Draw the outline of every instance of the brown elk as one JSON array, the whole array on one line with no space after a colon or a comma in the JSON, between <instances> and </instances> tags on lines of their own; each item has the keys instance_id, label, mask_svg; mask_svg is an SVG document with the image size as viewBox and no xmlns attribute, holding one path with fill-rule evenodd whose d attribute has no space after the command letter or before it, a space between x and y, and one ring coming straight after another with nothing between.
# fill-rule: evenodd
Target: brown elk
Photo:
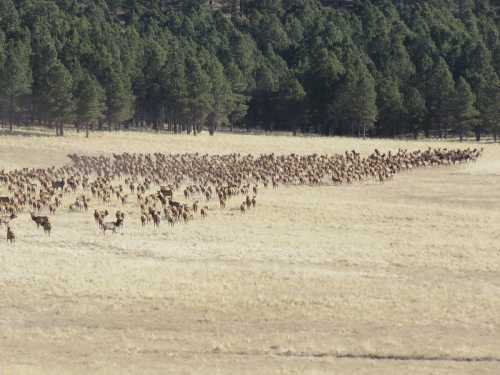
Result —
<instances>
[{"instance_id":1,"label":"brown elk","mask_svg":"<svg viewBox=\"0 0 500 375\"><path fill-rule=\"evenodd\" d=\"M37 225L37 229L41 224L43 227L44 223L50 222L47 216L35 216L33 212L31 212L31 218Z\"/></svg>"},{"instance_id":2,"label":"brown elk","mask_svg":"<svg viewBox=\"0 0 500 375\"><path fill-rule=\"evenodd\" d=\"M11 244L15 242L15 235L11 228L7 224L7 232L6 239L7 237L7 242L10 242Z\"/></svg>"},{"instance_id":3,"label":"brown elk","mask_svg":"<svg viewBox=\"0 0 500 375\"><path fill-rule=\"evenodd\" d=\"M51 225L49 221L45 221L47 222L43 222L42 226L45 234L47 234L49 237L51 233Z\"/></svg>"},{"instance_id":4,"label":"brown elk","mask_svg":"<svg viewBox=\"0 0 500 375\"><path fill-rule=\"evenodd\" d=\"M0 225L5 224L7 227L10 222L12 220L18 217L17 216L13 211L10 215L6 216L0 216Z\"/></svg>"},{"instance_id":5,"label":"brown elk","mask_svg":"<svg viewBox=\"0 0 500 375\"><path fill-rule=\"evenodd\" d=\"M151 214L152 220L153 218L153 223L154 227L158 227L160 225L161 217L160 213L153 211Z\"/></svg>"},{"instance_id":6,"label":"brown elk","mask_svg":"<svg viewBox=\"0 0 500 375\"><path fill-rule=\"evenodd\" d=\"M208 207L207 206L203 207L200 211L201 216L204 220L208 215Z\"/></svg>"},{"instance_id":7,"label":"brown elk","mask_svg":"<svg viewBox=\"0 0 500 375\"><path fill-rule=\"evenodd\" d=\"M106 231L112 231L110 232L116 233L117 229L122 226L123 222L123 220L119 219L115 221L107 222L103 222L101 217L100 219L99 217L99 224L102 230L103 230L103 234L105 235Z\"/></svg>"}]
</instances>

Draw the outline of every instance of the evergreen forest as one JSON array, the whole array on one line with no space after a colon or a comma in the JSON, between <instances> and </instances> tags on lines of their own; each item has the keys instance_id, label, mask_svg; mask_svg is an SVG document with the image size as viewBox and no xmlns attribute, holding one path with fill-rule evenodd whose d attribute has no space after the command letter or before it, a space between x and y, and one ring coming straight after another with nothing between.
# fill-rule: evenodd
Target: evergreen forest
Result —
<instances>
[{"instance_id":1,"label":"evergreen forest","mask_svg":"<svg viewBox=\"0 0 500 375\"><path fill-rule=\"evenodd\" d=\"M61 136L68 127L83 131L131 129L194 134L204 131L281 131L335 136L414 137L497 137L500 128L500 1L486 0L218 0L0 0L0 123L5 130L34 126L48 127Z\"/></svg>"}]
</instances>

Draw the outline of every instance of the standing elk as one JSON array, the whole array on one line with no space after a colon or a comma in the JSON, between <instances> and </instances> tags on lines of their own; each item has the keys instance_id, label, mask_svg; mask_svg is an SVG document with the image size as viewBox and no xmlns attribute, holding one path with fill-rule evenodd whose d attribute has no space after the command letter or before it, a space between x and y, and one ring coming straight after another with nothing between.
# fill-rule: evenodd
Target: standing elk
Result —
<instances>
[{"instance_id":1,"label":"standing elk","mask_svg":"<svg viewBox=\"0 0 500 375\"><path fill-rule=\"evenodd\" d=\"M8 225L13 216L25 212L31 212L31 219L45 230L51 226L47 216L34 216L45 209L54 215L64 198L80 189L84 192L74 200L72 208L82 211L89 209L90 201L84 195L89 192L101 202L126 204L127 197L124 193L124 186L137 196L137 207L143 227L152 218L156 227L160 222L160 214L157 210L159 202L170 226L183 219L186 223L199 211L198 199L190 204L173 200L174 192L183 192L186 200L199 195L208 201L216 195L222 209L232 199L243 196L244 200L239 207L242 215L256 205L256 198L259 187L301 185L316 186L322 184L339 185L371 180L388 181L398 173L416 168L425 168L437 166L450 166L474 161L481 155L482 149L463 149L429 148L425 150L409 151L401 148L395 152L381 153L378 149L366 157L353 150L334 155L286 155L264 154L258 156L237 154L219 155L179 154L114 154L110 157L69 155L71 163L59 168L14 170L9 172L0 171L0 183L6 186L10 196L0 196L0 224ZM123 224L124 215L120 212L116 214L116 221L104 224L104 219L108 214L107 210L94 210L94 220L107 231L114 231ZM199 210L202 218L206 218L208 210L206 206ZM151 192L153 186L160 186L159 191ZM121 183L123 177L126 183Z\"/></svg>"},{"instance_id":2,"label":"standing elk","mask_svg":"<svg viewBox=\"0 0 500 375\"><path fill-rule=\"evenodd\" d=\"M14 233L10 227L10 226L7 225L7 232L6 236L7 242L10 242L11 244L15 242L15 238L16 238Z\"/></svg>"}]
</instances>

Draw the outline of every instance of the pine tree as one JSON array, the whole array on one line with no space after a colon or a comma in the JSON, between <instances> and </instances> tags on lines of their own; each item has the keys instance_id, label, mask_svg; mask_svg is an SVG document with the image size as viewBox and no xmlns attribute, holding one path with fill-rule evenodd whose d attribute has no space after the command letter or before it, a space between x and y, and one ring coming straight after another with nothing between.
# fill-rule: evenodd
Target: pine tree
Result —
<instances>
[{"instance_id":1,"label":"pine tree","mask_svg":"<svg viewBox=\"0 0 500 375\"><path fill-rule=\"evenodd\" d=\"M85 74L84 77L77 87L76 96L76 105L75 116L77 121L85 125L86 133L87 139L89 135L89 126L93 126L96 122L105 118L105 93L103 89L95 79L88 74Z\"/></svg>"},{"instance_id":2,"label":"pine tree","mask_svg":"<svg viewBox=\"0 0 500 375\"><path fill-rule=\"evenodd\" d=\"M456 94L453 107L453 113L455 124L455 129L458 133L461 141L462 141L466 132L470 127L473 121L477 119L479 113L475 107L475 103L476 99L467 81L461 76L456 85Z\"/></svg>"},{"instance_id":3,"label":"pine tree","mask_svg":"<svg viewBox=\"0 0 500 375\"><path fill-rule=\"evenodd\" d=\"M377 94L375 88L375 81L364 64L359 60L353 67L349 67L344 81L339 89L339 94L335 103L334 112L344 120L350 126L352 136L357 131L358 135L366 136L366 132L373 127L378 115L378 111L376 103Z\"/></svg>"},{"instance_id":4,"label":"pine tree","mask_svg":"<svg viewBox=\"0 0 500 375\"><path fill-rule=\"evenodd\" d=\"M303 81L305 90L307 94L308 103L311 119L322 132L330 135L334 133L334 124L337 116L333 110L336 98L335 96L337 87L342 76L345 72L344 66L333 51L329 51L324 47L314 54L311 65L304 75Z\"/></svg>"},{"instance_id":5,"label":"pine tree","mask_svg":"<svg viewBox=\"0 0 500 375\"><path fill-rule=\"evenodd\" d=\"M219 61L214 59L208 66L211 84L212 102L212 109L207 118L207 123L210 135L213 135L220 124L229 122L228 116L232 111L234 107L234 99L230 84L224 74L224 70L222 65Z\"/></svg>"},{"instance_id":6,"label":"pine tree","mask_svg":"<svg viewBox=\"0 0 500 375\"><path fill-rule=\"evenodd\" d=\"M283 105L282 109L283 113L283 118L285 122L291 129L295 136L301 124L305 121L305 104L306 94L302 86L295 78L288 78L282 86L280 94Z\"/></svg>"},{"instance_id":7,"label":"pine tree","mask_svg":"<svg viewBox=\"0 0 500 375\"><path fill-rule=\"evenodd\" d=\"M106 119L109 125L110 130L119 128L123 122L132 119L134 112L133 105L134 99L131 92L122 76L116 71L112 71L109 78L106 89Z\"/></svg>"},{"instance_id":8,"label":"pine tree","mask_svg":"<svg viewBox=\"0 0 500 375\"><path fill-rule=\"evenodd\" d=\"M413 135L416 140L418 138L418 134L422 127L423 122L427 114L427 110L425 100L417 88L413 87L410 87L407 92L404 99L404 115L406 119L405 123L407 124L408 129Z\"/></svg>"},{"instance_id":9,"label":"pine tree","mask_svg":"<svg viewBox=\"0 0 500 375\"><path fill-rule=\"evenodd\" d=\"M248 109L247 83L241 71L236 64L230 63L226 69L225 73L230 84L232 93L230 109L228 116L231 132L235 124L239 124L243 120L247 113Z\"/></svg>"},{"instance_id":10,"label":"pine tree","mask_svg":"<svg viewBox=\"0 0 500 375\"><path fill-rule=\"evenodd\" d=\"M0 3L0 27L5 33L10 34L16 32L19 27L19 13L16 8L15 3L11 0L2 0Z\"/></svg>"},{"instance_id":11,"label":"pine tree","mask_svg":"<svg viewBox=\"0 0 500 375\"><path fill-rule=\"evenodd\" d=\"M498 81L494 82L489 82L482 87L480 91L480 99L478 100L479 110L479 120L474 128L476 135L476 140L479 141L481 136L481 128L489 130L493 135L495 143L497 140L498 134L500 134L500 85Z\"/></svg>"},{"instance_id":12,"label":"pine tree","mask_svg":"<svg viewBox=\"0 0 500 375\"><path fill-rule=\"evenodd\" d=\"M6 41L6 36L4 32L0 29L0 71L2 70L5 62L6 54L6 48L7 50Z\"/></svg>"},{"instance_id":13,"label":"pine tree","mask_svg":"<svg viewBox=\"0 0 500 375\"><path fill-rule=\"evenodd\" d=\"M379 85L377 93L377 103L380 111L378 121L379 127L381 128L379 132L382 134L389 134L393 137L397 136L401 131L401 123L403 108L403 99L399 89L399 84L397 80L391 77L383 77ZM391 133L386 133L387 129Z\"/></svg>"},{"instance_id":14,"label":"pine tree","mask_svg":"<svg viewBox=\"0 0 500 375\"><path fill-rule=\"evenodd\" d=\"M60 136L64 136L64 123L72 120L74 113L74 102L72 92L72 78L70 74L63 64L57 62L48 70L47 85L47 97L49 98L48 107L49 120L56 126L56 135Z\"/></svg>"},{"instance_id":15,"label":"pine tree","mask_svg":"<svg viewBox=\"0 0 500 375\"><path fill-rule=\"evenodd\" d=\"M186 107L186 102L188 94L188 91L184 57L178 50L173 50L171 55L167 59L166 63L161 70L159 80L162 90L162 102L167 117L172 125L173 123L173 129L176 133L180 131L180 125L187 110Z\"/></svg>"},{"instance_id":16,"label":"pine tree","mask_svg":"<svg viewBox=\"0 0 500 375\"><path fill-rule=\"evenodd\" d=\"M449 123L453 113L453 99L455 96L455 85L452 75L446 62L443 58L439 58L437 62L434 64L426 83L426 101L430 120L432 125L437 124L438 126L440 138L445 135L444 130Z\"/></svg>"},{"instance_id":17,"label":"pine tree","mask_svg":"<svg viewBox=\"0 0 500 375\"><path fill-rule=\"evenodd\" d=\"M211 111L213 107L213 99L211 95L211 84L209 76L203 69L197 58L191 56L187 58L187 78L188 98L186 101L188 113L188 121L189 121L187 129L188 133L192 131L195 136L201 130L201 126L205 121L208 115Z\"/></svg>"},{"instance_id":18,"label":"pine tree","mask_svg":"<svg viewBox=\"0 0 500 375\"><path fill-rule=\"evenodd\" d=\"M3 68L0 72L0 92L7 104L7 108L10 131L13 131L13 124L16 120L17 115L20 109L20 100L22 96L30 93L32 80L31 76L30 59L30 49L28 44L21 41L10 40L7 47L6 56Z\"/></svg>"},{"instance_id":19,"label":"pine tree","mask_svg":"<svg viewBox=\"0 0 500 375\"><path fill-rule=\"evenodd\" d=\"M33 117L38 119L39 122L50 120L48 110L50 102L48 82L49 76L49 69L58 62L56 46L48 28L47 24L39 20L33 25L32 40L32 50L33 96Z\"/></svg>"}]
</instances>

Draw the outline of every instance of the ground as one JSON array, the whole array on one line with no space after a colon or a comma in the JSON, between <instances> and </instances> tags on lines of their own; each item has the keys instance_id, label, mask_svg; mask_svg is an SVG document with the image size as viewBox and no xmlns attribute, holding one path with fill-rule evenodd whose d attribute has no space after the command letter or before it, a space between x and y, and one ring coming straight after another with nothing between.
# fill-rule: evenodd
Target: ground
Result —
<instances>
[{"instance_id":1,"label":"ground","mask_svg":"<svg viewBox=\"0 0 500 375\"><path fill-rule=\"evenodd\" d=\"M500 220L500 145L484 144L484 156L475 164L406 172L383 184L373 182L348 186L284 187L259 191L257 208L242 217L235 202L223 212L211 204L209 218L178 226L142 229L132 204L125 210L130 213L124 231L115 235L98 234L91 213L71 213L64 208L53 219L53 232L50 240L24 215L15 221L17 244L8 247L2 229L0 245L0 374L413 374L500 374L500 252L498 224ZM63 138L1 134L0 139L0 168L38 167L64 164L68 153L152 152L333 153L354 149L364 153L374 150L438 147L439 143L249 135L183 136L130 133L91 134L90 138L71 133ZM445 147L473 147L477 145L448 142Z\"/></svg>"}]
</instances>

